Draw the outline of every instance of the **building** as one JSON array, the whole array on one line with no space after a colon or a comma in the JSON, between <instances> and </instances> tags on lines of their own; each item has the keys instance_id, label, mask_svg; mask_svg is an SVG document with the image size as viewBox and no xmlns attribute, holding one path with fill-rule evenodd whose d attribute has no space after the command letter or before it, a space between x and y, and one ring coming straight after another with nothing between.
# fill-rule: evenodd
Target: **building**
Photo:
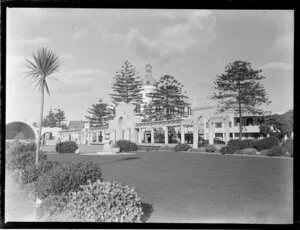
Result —
<instances>
[{"instance_id":1,"label":"building","mask_svg":"<svg viewBox=\"0 0 300 230\"><path fill-rule=\"evenodd\" d=\"M232 139L239 139L239 134L238 117L233 113L229 112L220 114L216 112L216 108L209 106L196 108L192 109L192 114L187 117L178 119L158 121L142 122L142 118L134 114L134 105L127 103L120 103L116 108L116 114L114 119L110 121L108 126L94 128L90 128L89 123L84 123L85 127L82 129L77 129L60 131L61 141L73 140L80 144L102 144L106 141L129 140L138 144L148 145L165 145L181 143L187 143L193 145L194 149L198 147L198 143L204 140L208 140L210 144L213 144L215 138L227 142ZM248 115L241 121L245 124L243 128L243 139L256 138L262 138L259 131L259 124L263 121L261 117Z\"/></svg>"}]
</instances>

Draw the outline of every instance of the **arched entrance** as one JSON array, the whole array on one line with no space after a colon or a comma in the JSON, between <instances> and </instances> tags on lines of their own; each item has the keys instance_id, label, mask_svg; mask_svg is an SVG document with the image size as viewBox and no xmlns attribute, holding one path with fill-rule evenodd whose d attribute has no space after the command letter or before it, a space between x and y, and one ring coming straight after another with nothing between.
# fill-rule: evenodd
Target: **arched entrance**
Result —
<instances>
[{"instance_id":1,"label":"arched entrance","mask_svg":"<svg viewBox=\"0 0 300 230\"><path fill-rule=\"evenodd\" d=\"M7 124L6 125L6 140L36 140L37 136L37 134L34 127L30 124L26 122L22 121L14 121Z\"/></svg>"}]
</instances>

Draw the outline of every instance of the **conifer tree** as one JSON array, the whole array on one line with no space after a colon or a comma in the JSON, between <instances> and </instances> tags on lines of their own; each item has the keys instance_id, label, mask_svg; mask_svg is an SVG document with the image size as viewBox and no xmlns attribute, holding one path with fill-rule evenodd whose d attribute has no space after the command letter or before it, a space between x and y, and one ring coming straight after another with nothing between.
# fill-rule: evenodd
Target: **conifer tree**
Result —
<instances>
[{"instance_id":1,"label":"conifer tree","mask_svg":"<svg viewBox=\"0 0 300 230\"><path fill-rule=\"evenodd\" d=\"M172 119L185 116L187 115L185 108L189 105L186 101L187 99L186 92L183 92L183 85L176 80L173 76L165 75L155 84L155 88L154 92L149 94L151 101L145 114L149 117L149 120L157 120Z\"/></svg>"},{"instance_id":2,"label":"conifer tree","mask_svg":"<svg viewBox=\"0 0 300 230\"><path fill-rule=\"evenodd\" d=\"M65 114L63 110L59 108L57 108L55 114L56 121L58 125L58 127L61 127L61 122L66 120Z\"/></svg>"},{"instance_id":3,"label":"conifer tree","mask_svg":"<svg viewBox=\"0 0 300 230\"><path fill-rule=\"evenodd\" d=\"M91 108L89 108L87 112L91 115L85 116L85 118L89 120L92 127L96 127L103 126L107 125L109 120L113 119L114 115L114 109L110 107L107 103L104 103L102 99L99 99L98 103L97 104L93 104Z\"/></svg>"},{"instance_id":4,"label":"conifer tree","mask_svg":"<svg viewBox=\"0 0 300 230\"><path fill-rule=\"evenodd\" d=\"M112 87L113 93L109 94L111 97L114 104L117 105L121 102L130 103L134 104L135 106L139 105L142 101L142 83L140 77L136 75L138 74L135 68L129 61L125 61L120 70L116 72L114 79L114 82Z\"/></svg>"},{"instance_id":5,"label":"conifer tree","mask_svg":"<svg viewBox=\"0 0 300 230\"><path fill-rule=\"evenodd\" d=\"M269 104L270 102L263 86L258 81L266 78L260 75L263 70L253 70L250 63L243 61L236 61L231 63L225 67L225 74L217 76L215 81L213 89L215 90L213 96L209 98L218 101L220 106L218 111L223 112L231 109L239 115L239 139L243 138L242 137L242 117L243 113L247 112L253 114L263 114L264 110L257 108L265 103Z\"/></svg>"}]
</instances>

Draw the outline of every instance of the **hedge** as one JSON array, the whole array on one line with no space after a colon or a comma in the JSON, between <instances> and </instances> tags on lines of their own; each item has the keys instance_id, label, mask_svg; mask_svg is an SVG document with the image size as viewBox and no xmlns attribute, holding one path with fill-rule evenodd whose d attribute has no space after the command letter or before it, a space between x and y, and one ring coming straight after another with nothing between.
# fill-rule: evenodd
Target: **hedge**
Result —
<instances>
[{"instance_id":1,"label":"hedge","mask_svg":"<svg viewBox=\"0 0 300 230\"><path fill-rule=\"evenodd\" d=\"M223 154L234 154L236 150L240 150L238 146L225 146L223 147L222 147L220 151L222 155Z\"/></svg>"},{"instance_id":2,"label":"hedge","mask_svg":"<svg viewBox=\"0 0 300 230\"><path fill-rule=\"evenodd\" d=\"M209 145L205 147L205 151L208 152L215 152L216 150L215 146L213 145Z\"/></svg>"},{"instance_id":3,"label":"hedge","mask_svg":"<svg viewBox=\"0 0 300 230\"><path fill-rule=\"evenodd\" d=\"M271 137L259 140L256 141L254 145L254 149L255 148L259 151L265 150L266 149L270 149L275 146L278 146L280 142L279 139L273 136L271 136Z\"/></svg>"},{"instance_id":4,"label":"hedge","mask_svg":"<svg viewBox=\"0 0 300 230\"><path fill-rule=\"evenodd\" d=\"M78 148L78 146L76 142L74 141L64 141L66 142L62 142L58 144L57 143L55 149L58 150L59 146L57 145L60 145L60 153L75 153L75 152Z\"/></svg>"},{"instance_id":5,"label":"hedge","mask_svg":"<svg viewBox=\"0 0 300 230\"><path fill-rule=\"evenodd\" d=\"M138 145L130 141L126 140L120 140L116 142L116 147L120 148L120 152L126 152L137 151L138 149Z\"/></svg>"},{"instance_id":6,"label":"hedge","mask_svg":"<svg viewBox=\"0 0 300 230\"><path fill-rule=\"evenodd\" d=\"M233 146L240 150L248 148L254 148L255 142L254 140L230 140L227 145L228 146Z\"/></svg>"},{"instance_id":7,"label":"hedge","mask_svg":"<svg viewBox=\"0 0 300 230\"><path fill-rule=\"evenodd\" d=\"M285 156L286 154L286 149L285 149L281 146L275 146L270 149L269 150L267 154L269 156Z\"/></svg>"},{"instance_id":8,"label":"hedge","mask_svg":"<svg viewBox=\"0 0 300 230\"><path fill-rule=\"evenodd\" d=\"M35 189L39 198L43 199L50 195L59 195L63 193L66 193L70 191L77 191L81 185L86 184L89 179L93 182L97 180L102 180L102 171L99 164L91 162L80 162L78 163L63 163L48 172L41 175L35 184Z\"/></svg>"}]
</instances>

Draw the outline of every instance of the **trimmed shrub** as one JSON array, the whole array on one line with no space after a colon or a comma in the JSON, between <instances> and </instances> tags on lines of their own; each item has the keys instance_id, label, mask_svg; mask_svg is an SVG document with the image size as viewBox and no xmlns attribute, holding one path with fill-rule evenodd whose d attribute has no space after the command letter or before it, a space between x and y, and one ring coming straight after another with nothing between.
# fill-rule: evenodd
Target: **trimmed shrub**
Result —
<instances>
[{"instance_id":1,"label":"trimmed shrub","mask_svg":"<svg viewBox=\"0 0 300 230\"><path fill-rule=\"evenodd\" d=\"M187 151L193 148L189 145L187 144L178 144L174 147L174 151L176 152L181 151Z\"/></svg>"},{"instance_id":2,"label":"trimmed shrub","mask_svg":"<svg viewBox=\"0 0 300 230\"><path fill-rule=\"evenodd\" d=\"M257 150L254 148L245 148L247 149L243 149L241 150L243 154L248 155L257 155Z\"/></svg>"},{"instance_id":3,"label":"trimmed shrub","mask_svg":"<svg viewBox=\"0 0 300 230\"><path fill-rule=\"evenodd\" d=\"M259 151L261 151L265 149L270 149L275 146L278 146L280 142L279 139L273 136L271 136L271 137L259 140L255 142L254 148L255 148Z\"/></svg>"},{"instance_id":4,"label":"trimmed shrub","mask_svg":"<svg viewBox=\"0 0 300 230\"><path fill-rule=\"evenodd\" d=\"M7 168L10 170L25 170L25 168L31 166L35 164L36 151L30 151L28 152L20 152L18 153L14 152L8 160L7 163ZM39 157L39 163L41 163L47 159L47 155L42 152L40 152Z\"/></svg>"},{"instance_id":5,"label":"trimmed shrub","mask_svg":"<svg viewBox=\"0 0 300 230\"><path fill-rule=\"evenodd\" d=\"M164 146L159 147L159 150L168 151L174 151L174 147L166 145ZM154 150L156 150L155 148Z\"/></svg>"},{"instance_id":6,"label":"trimmed shrub","mask_svg":"<svg viewBox=\"0 0 300 230\"><path fill-rule=\"evenodd\" d=\"M66 193L70 191L77 191L81 185L86 184L89 179L94 183L97 179L102 180L102 171L99 164L91 162L80 162L78 163L62 163L58 165L46 173L45 173L39 177L35 184L35 189L39 198L42 199L50 195L59 195L63 193Z\"/></svg>"},{"instance_id":7,"label":"trimmed shrub","mask_svg":"<svg viewBox=\"0 0 300 230\"><path fill-rule=\"evenodd\" d=\"M58 214L62 212L66 209L68 201L68 197L63 195L55 195L53 196L51 195L42 201L42 203L38 206L37 213L37 218L40 219L48 220L52 218L51 217Z\"/></svg>"},{"instance_id":8,"label":"trimmed shrub","mask_svg":"<svg viewBox=\"0 0 300 230\"><path fill-rule=\"evenodd\" d=\"M260 155L263 156L268 156L269 152L269 150L267 149L260 151Z\"/></svg>"},{"instance_id":9,"label":"trimmed shrub","mask_svg":"<svg viewBox=\"0 0 300 230\"><path fill-rule=\"evenodd\" d=\"M213 142L215 144L225 144L225 142L221 140L217 139L214 139Z\"/></svg>"},{"instance_id":10,"label":"trimmed shrub","mask_svg":"<svg viewBox=\"0 0 300 230\"><path fill-rule=\"evenodd\" d=\"M80 219L83 221L112 222L141 222L141 216L143 215L142 208L141 200L134 188L114 182L102 182L98 179L96 182L81 186L81 188L79 191L70 193L69 199L69 203L67 205L67 209L72 213L73 217Z\"/></svg>"},{"instance_id":11,"label":"trimmed shrub","mask_svg":"<svg viewBox=\"0 0 300 230\"><path fill-rule=\"evenodd\" d=\"M207 145L209 146L205 147L205 151L208 152L215 152L216 149L214 145Z\"/></svg>"},{"instance_id":12,"label":"trimmed shrub","mask_svg":"<svg viewBox=\"0 0 300 230\"><path fill-rule=\"evenodd\" d=\"M221 148L220 152L222 153L220 154L234 154L236 150L238 150L240 149L236 146L223 146L225 147Z\"/></svg>"},{"instance_id":13,"label":"trimmed shrub","mask_svg":"<svg viewBox=\"0 0 300 230\"><path fill-rule=\"evenodd\" d=\"M130 141L126 140L120 140L116 142L116 147L120 148L120 152L126 152L137 151L138 149L138 145Z\"/></svg>"},{"instance_id":14,"label":"trimmed shrub","mask_svg":"<svg viewBox=\"0 0 300 230\"><path fill-rule=\"evenodd\" d=\"M293 140L289 139L283 143L282 146L287 152L289 152L290 155L293 156Z\"/></svg>"},{"instance_id":15,"label":"trimmed shrub","mask_svg":"<svg viewBox=\"0 0 300 230\"><path fill-rule=\"evenodd\" d=\"M59 153L75 153L75 152L78 148L78 146L76 142L74 141L64 141L66 142L61 142L60 144L60 148L61 152Z\"/></svg>"},{"instance_id":16,"label":"trimmed shrub","mask_svg":"<svg viewBox=\"0 0 300 230\"><path fill-rule=\"evenodd\" d=\"M228 146L234 146L238 148L240 150L248 148L254 148L255 144L255 141L253 140L231 140L228 142Z\"/></svg>"},{"instance_id":17,"label":"trimmed shrub","mask_svg":"<svg viewBox=\"0 0 300 230\"><path fill-rule=\"evenodd\" d=\"M281 147L283 146L274 146L273 148L269 149L269 150L267 155L270 156L284 156L286 152L287 151L283 148Z\"/></svg>"}]
</instances>

